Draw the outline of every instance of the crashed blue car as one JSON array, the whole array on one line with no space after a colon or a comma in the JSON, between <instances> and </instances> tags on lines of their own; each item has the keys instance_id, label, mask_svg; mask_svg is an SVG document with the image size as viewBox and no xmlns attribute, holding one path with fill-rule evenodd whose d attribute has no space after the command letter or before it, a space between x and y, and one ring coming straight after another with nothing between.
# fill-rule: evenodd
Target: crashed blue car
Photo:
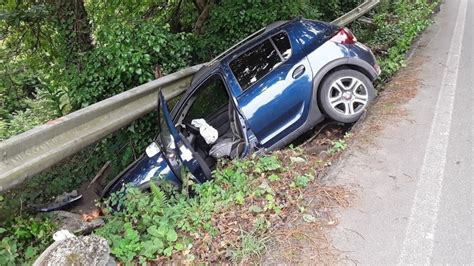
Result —
<instances>
[{"instance_id":1,"label":"crashed blue car","mask_svg":"<svg viewBox=\"0 0 474 266\"><path fill-rule=\"evenodd\" d=\"M220 158L241 158L257 151L272 151L285 146L326 118L343 123L352 123L357 121L376 94L372 83L381 72L374 56L368 47L357 41L356 37L346 28L322 22L299 18L294 20L276 22L254 33L208 63L196 73L189 87L171 112L161 92L159 94L158 114L160 132L155 141L148 146L145 153L108 184L101 196L105 197L129 184L146 190L151 182L159 183L166 181L180 187L182 183L182 174L187 171L195 182L201 183L212 178L212 170Z\"/></svg>"}]
</instances>

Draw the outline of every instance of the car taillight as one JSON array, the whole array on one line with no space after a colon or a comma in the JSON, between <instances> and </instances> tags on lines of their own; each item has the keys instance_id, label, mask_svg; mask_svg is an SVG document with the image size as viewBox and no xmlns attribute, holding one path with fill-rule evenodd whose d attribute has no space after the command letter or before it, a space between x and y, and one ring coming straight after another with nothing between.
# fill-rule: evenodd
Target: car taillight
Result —
<instances>
[{"instance_id":1,"label":"car taillight","mask_svg":"<svg viewBox=\"0 0 474 266\"><path fill-rule=\"evenodd\" d=\"M331 38L331 41L338 43L345 44L353 44L357 42L357 39L352 33L349 29L345 28L341 28L335 36Z\"/></svg>"}]
</instances>

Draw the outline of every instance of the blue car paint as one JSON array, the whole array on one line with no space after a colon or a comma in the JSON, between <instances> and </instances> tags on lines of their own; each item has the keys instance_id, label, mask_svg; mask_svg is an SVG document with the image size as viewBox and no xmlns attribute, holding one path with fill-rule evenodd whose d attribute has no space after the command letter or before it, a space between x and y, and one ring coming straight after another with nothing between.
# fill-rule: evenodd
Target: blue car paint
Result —
<instances>
[{"instance_id":1,"label":"blue car paint","mask_svg":"<svg viewBox=\"0 0 474 266\"><path fill-rule=\"evenodd\" d=\"M269 148L285 136L301 127L308 119L312 95L313 75L312 69L306 55L307 51L316 49L331 37L336 28L330 24L318 23L312 21L302 20L300 21L293 21L270 31L257 40L246 45L223 60L225 72L230 73L228 81L234 89L233 93L238 96L238 104L253 133L258 140L261 147ZM228 65L233 59L267 38L280 32L284 32L288 35L292 50L290 58L245 91L241 90L239 85ZM302 76L295 79L291 76L296 68L302 66L305 70ZM322 120L320 116L314 120Z\"/></svg>"},{"instance_id":2,"label":"blue car paint","mask_svg":"<svg viewBox=\"0 0 474 266\"><path fill-rule=\"evenodd\" d=\"M183 151L191 152L184 142L179 133L174 125L164 97L160 90L159 95L159 123L160 131L163 132L162 127L166 127L172 138L173 148L169 149L162 148L157 154L150 157L144 154L120 174L104 190L102 197L108 197L112 192L120 191L125 184L129 184L135 187L147 188L150 182L161 183L164 179L179 188L182 184L179 168L184 165L193 175L196 179L195 181L203 183L206 179L199 164L196 160L183 158ZM176 166L177 170L173 170L171 166ZM161 141L159 138L154 141L158 143ZM170 161L175 159L175 162Z\"/></svg>"},{"instance_id":3,"label":"blue car paint","mask_svg":"<svg viewBox=\"0 0 474 266\"><path fill-rule=\"evenodd\" d=\"M302 125L308 116L309 106L309 102L311 98L312 80L312 75L308 60L305 58L299 61L291 58L285 62L274 70L275 75L267 75L259 82L241 94L238 99L238 103L244 115L257 138L264 147L268 147L275 143L279 136L285 135ZM292 76L293 71L300 65L305 67L305 72L295 80Z\"/></svg>"},{"instance_id":4,"label":"blue car paint","mask_svg":"<svg viewBox=\"0 0 474 266\"><path fill-rule=\"evenodd\" d=\"M181 162L191 171L198 182L202 182L206 180L197 160L183 161L181 149L187 148L175 127L187 99L207 78L215 74L221 75L231 100L240 116L240 120L244 137L247 142L245 149L244 156L250 153L252 149L264 148L268 150L277 149L287 144L322 120L324 116L319 109L317 101L317 92L320 84L327 73L338 66L352 66L361 71L374 81L378 74L375 68L376 63L375 58L370 50L362 44L341 44L328 41L338 31L339 27L326 23L302 19L297 19L284 23L280 23L276 26L245 42L215 62L211 63L200 75L196 74L189 88L170 114L160 93L160 99L167 126L175 141L176 146L175 151ZM284 32L288 35L291 46L291 56L272 71L244 91L241 88L229 66L230 62L243 53L279 32ZM151 180L162 178L181 186L179 174L168 166L169 161L163 151L150 158L144 155L123 172L106 190L107 195L121 188L123 184L130 183L135 186L142 186ZM304 67L303 74L295 78L293 74L298 67Z\"/></svg>"},{"instance_id":5,"label":"blue car paint","mask_svg":"<svg viewBox=\"0 0 474 266\"><path fill-rule=\"evenodd\" d=\"M376 65L376 59L372 52L368 47L363 44L359 42L354 44L348 45L349 48L351 53L350 56L352 58L358 58L366 62L370 65L372 66Z\"/></svg>"},{"instance_id":6,"label":"blue car paint","mask_svg":"<svg viewBox=\"0 0 474 266\"><path fill-rule=\"evenodd\" d=\"M181 181L173 172L168 165L168 163L162 152L160 152L151 158L144 154L120 174L118 175L116 179L109 183L110 185L104 191L102 197L108 197L112 193L122 189L123 185L128 184L135 187L147 187L149 182L152 181L159 183L161 179L165 179L170 182L178 186L181 186Z\"/></svg>"}]
</instances>

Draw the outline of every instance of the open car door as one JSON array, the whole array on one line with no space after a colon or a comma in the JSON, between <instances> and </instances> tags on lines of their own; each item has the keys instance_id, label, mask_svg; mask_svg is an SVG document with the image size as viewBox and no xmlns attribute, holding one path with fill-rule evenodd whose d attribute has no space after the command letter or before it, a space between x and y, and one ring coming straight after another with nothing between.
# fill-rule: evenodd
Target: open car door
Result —
<instances>
[{"instance_id":1,"label":"open car door","mask_svg":"<svg viewBox=\"0 0 474 266\"><path fill-rule=\"evenodd\" d=\"M176 128L173 123L165 100L161 92L159 92L158 109L159 135L148 147L145 154L142 154L136 161L131 164L112 180L104 189L101 194L102 197L107 198L113 193L121 190L124 185L128 184L145 189L149 187L150 182L160 183L163 179L179 187L182 185L183 177L185 170L189 171L197 182L203 182L211 177L211 172L208 166L200 156L191 147L187 140Z\"/></svg>"},{"instance_id":2,"label":"open car door","mask_svg":"<svg viewBox=\"0 0 474 266\"><path fill-rule=\"evenodd\" d=\"M159 104L158 108L159 114L158 118L160 134L159 135L159 145L170 167L176 176L183 179L182 173L188 170L197 182L201 183L207 180L211 177L211 170L204 160L199 154L195 152L191 145L183 135L181 132L179 132L173 123L166 101L161 91L159 91Z\"/></svg>"}]
</instances>

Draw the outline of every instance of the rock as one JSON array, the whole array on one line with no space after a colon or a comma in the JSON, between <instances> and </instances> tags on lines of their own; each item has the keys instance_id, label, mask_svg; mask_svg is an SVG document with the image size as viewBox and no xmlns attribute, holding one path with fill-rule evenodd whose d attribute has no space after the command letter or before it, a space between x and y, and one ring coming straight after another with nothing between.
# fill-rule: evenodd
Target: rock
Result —
<instances>
[{"instance_id":1,"label":"rock","mask_svg":"<svg viewBox=\"0 0 474 266\"><path fill-rule=\"evenodd\" d=\"M87 234L93 231L94 229L104 225L104 221L100 218L95 219L89 222L84 221L79 214L75 214L70 212L62 211L55 211L50 213L51 217L58 223L59 227L58 229L67 230L77 235Z\"/></svg>"},{"instance_id":2,"label":"rock","mask_svg":"<svg viewBox=\"0 0 474 266\"><path fill-rule=\"evenodd\" d=\"M112 265L117 265L113 259L109 254L110 250L106 239L95 235L86 236L74 237L53 243L49 248L44 251L39 258L35 261L34 266L65 265L77 266L81 265L95 265L99 266Z\"/></svg>"},{"instance_id":3,"label":"rock","mask_svg":"<svg viewBox=\"0 0 474 266\"><path fill-rule=\"evenodd\" d=\"M306 160L304 158L296 156L296 157L291 156L290 159L292 163L298 164L302 163L306 163Z\"/></svg>"},{"instance_id":4,"label":"rock","mask_svg":"<svg viewBox=\"0 0 474 266\"><path fill-rule=\"evenodd\" d=\"M310 154L321 155L327 155L327 150L329 149L329 145L323 144L325 145L315 145L307 148L307 152Z\"/></svg>"},{"instance_id":5,"label":"rock","mask_svg":"<svg viewBox=\"0 0 474 266\"><path fill-rule=\"evenodd\" d=\"M53 239L56 241L61 241L70 238L75 237L75 235L74 235L67 230L63 230L65 229L61 230L60 230L53 234Z\"/></svg>"},{"instance_id":6,"label":"rock","mask_svg":"<svg viewBox=\"0 0 474 266\"><path fill-rule=\"evenodd\" d=\"M74 190L70 192L66 192L60 195L56 196L55 201L53 202L59 203L67 201L78 196L78 194L77 190Z\"/></svg>"}]
</instances>

